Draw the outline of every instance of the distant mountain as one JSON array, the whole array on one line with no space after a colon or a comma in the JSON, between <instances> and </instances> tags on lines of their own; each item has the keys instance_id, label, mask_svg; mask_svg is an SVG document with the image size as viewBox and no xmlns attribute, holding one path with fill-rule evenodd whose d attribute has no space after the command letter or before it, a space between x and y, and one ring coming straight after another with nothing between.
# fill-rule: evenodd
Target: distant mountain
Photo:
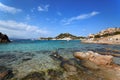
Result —
<instances>
[{"instance_id":1,"label":"distant mountain","mask_svg":"<svg viewBox=\"0 0 120 80\"><path fill-rule=\"evenodd\" d=\"M10 41L7 35L3 34L0 32L0 43L3 43L10 42Z\"/></svg>"},{"instance_id":2,"label":"distant mountain","mask_svg":"<svg viewBox=\"0 0 120 80\"><path fill-rule=\"evenodd\" d=\"M69 33L62 33L55 37L57 39L69 38L74 39L78 36L73 35Z\"/></svg>"},{"instance_id":3,"label":"distant mountain","mask_svg":"<svg viewBox=\"0 0 120 80\"><path fill-rule=\"evenodd\" d=\"M81 37L73 35L69 33L62 33L57 36L53 38L51 37L46 38L42 37L41 36L40 40L73 40L80 39L84 39L86 37L79 36Z\"/></svg>"},{"instance_id":4,"label":"distant mountain","mask_svg":"<svg viewBox=\"0 0 120 80\"><path fill-rule=\"evenodd\" d=\"M84 39L85 37L80 36L76 36L69 33L62 33L60 34L54 38L56 39L60 39L69 38L73 40L76 39Z\"/></svg>"}]
</instances>

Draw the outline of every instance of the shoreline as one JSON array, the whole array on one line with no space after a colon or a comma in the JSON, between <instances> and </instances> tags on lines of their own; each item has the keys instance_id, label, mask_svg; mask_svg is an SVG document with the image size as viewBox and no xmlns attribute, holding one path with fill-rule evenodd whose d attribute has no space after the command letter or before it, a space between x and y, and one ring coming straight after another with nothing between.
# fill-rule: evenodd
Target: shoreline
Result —
<instances>
[{"instance_id":1,"label":"shoreline","mask_svg":"<svg viewBox=\"0 0 120 80\"><path fill-rule=\"evenodd\" d=\"M120 42L107 41L98 41L86 40L81 40L82 43L91 43L96 44L100 44L113 45L120 45Z\"/></svg>"},{"instance_id":2,"label":"shoreline","mask_svg":"<svg viewBox=\"0 0 120 80\"><path fill-rule=\"evenodd\" d=\"M120 45L120 35L116 35L112 36L105 37L97 38L93 38L95 37L83 40L81 40L81 42L86 43L90 43L103 44L109 44L114 45L112 44L119 45Z\"/></svg>"}]
</instances>

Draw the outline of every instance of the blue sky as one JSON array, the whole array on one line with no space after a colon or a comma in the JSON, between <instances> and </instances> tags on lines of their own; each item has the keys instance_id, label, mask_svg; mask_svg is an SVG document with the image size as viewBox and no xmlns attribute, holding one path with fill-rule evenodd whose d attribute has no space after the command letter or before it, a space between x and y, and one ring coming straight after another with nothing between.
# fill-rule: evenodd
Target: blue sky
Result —
<instances>
[{"instance_id":1,"label":"blue sky","mask_svg":"<svg viewBox=\"0 0 120 80\"><path fill-rule=\"evenodd\" d=\"M46 37L50 36L54 37L61 33L70 33L79 36L86 36L91 33L96 33L100 31L109 27L120 27L120 0L0 0L0 32L2 32L8 35L9 37L14 38L31 38Z\"/></svg>"}]
</instances>

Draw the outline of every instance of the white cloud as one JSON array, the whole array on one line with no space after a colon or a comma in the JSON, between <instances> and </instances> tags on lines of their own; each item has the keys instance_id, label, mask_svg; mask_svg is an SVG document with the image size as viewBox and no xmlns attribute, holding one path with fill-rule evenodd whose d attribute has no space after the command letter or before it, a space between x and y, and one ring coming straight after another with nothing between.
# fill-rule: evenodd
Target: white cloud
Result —
<instances>
[{"instance_id":1,"label":"white cloud","mask_svg":"<svg viewBox=\"0 0 120 80\"><path fill-rule=\"evenodd\" d=\"M4 4L0 2L0 11L1 11L14 14L18 12L21 12L23 10L15 8L10 6L4 5Z\"/></svg>"},{"instance_id":2,"label":"white cloud","mask_svg":"<svg viewBox=\"0 0 120 80\"><path fill-rule=\"evenodd\" d=\"M48 34L48 31L46 30L40 29L40 28L36 26L30 25L23 23L10 20L6 21L2 20L0 20L0 31L7 34L9 37L18 38L36 38L42 36L40 35L44 35Z\"/></svg>"},{"instance_id":3,"label":"white cloud","mask_svg":"<svg viewBox=\"0 0 120 80\"><path fill-rule=\"evenodd\" d=\"M46 5L44 6L38 6L38 11L48 11L48 9L50 6L51 5Z\"/></svg>"},{"instance_id":4,"label":"white cloud","mask_svg":"<svg viewBox=\"0 0 120 80\"><path fill-rule=\"evenodd\" d=\"M72 17L68 19L64 19L61 21L65 24L64 25L72 24L70 23L77 20L81 20L89 18L94 16L98 14L99 14L99 12L93 11L93 12L86 14L81 14L78 16Z\"/></svg>"}]
</instances>

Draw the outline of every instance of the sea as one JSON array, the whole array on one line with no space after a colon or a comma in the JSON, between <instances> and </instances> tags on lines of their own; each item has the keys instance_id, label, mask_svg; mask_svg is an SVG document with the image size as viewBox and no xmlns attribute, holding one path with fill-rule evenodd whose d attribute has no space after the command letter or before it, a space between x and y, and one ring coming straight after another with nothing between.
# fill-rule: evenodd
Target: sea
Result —
<instances>
[{"instance_id":1,"label":"sea","mask_svg":"<svg viewBox=\"0 0 120 80\"><path fill-rule=\"evenodd\" d=\"M98 44L89 44L83 43L79 40L68 40L70 41L64 40L34 40L26 39L28 40L21 39L23 40L12 40L12 42L8 43L1 43L0 46L0 66L5 66L9 68L12 68L15 74L17 75L14 75L18 78L20 78L30 73L31 72L40 71L44 71L48 69L56 69L60 68L59 63L60 65L60 62L53 59L52 59L50 55L55 52L56 52L61 56L66 59L74 58L73 54L76 52L96 51L99 51L104 52L108 50L109 52L114 53L112 50L120 52L120 45L116 45Z\"/></svg>"}]
</instances>

